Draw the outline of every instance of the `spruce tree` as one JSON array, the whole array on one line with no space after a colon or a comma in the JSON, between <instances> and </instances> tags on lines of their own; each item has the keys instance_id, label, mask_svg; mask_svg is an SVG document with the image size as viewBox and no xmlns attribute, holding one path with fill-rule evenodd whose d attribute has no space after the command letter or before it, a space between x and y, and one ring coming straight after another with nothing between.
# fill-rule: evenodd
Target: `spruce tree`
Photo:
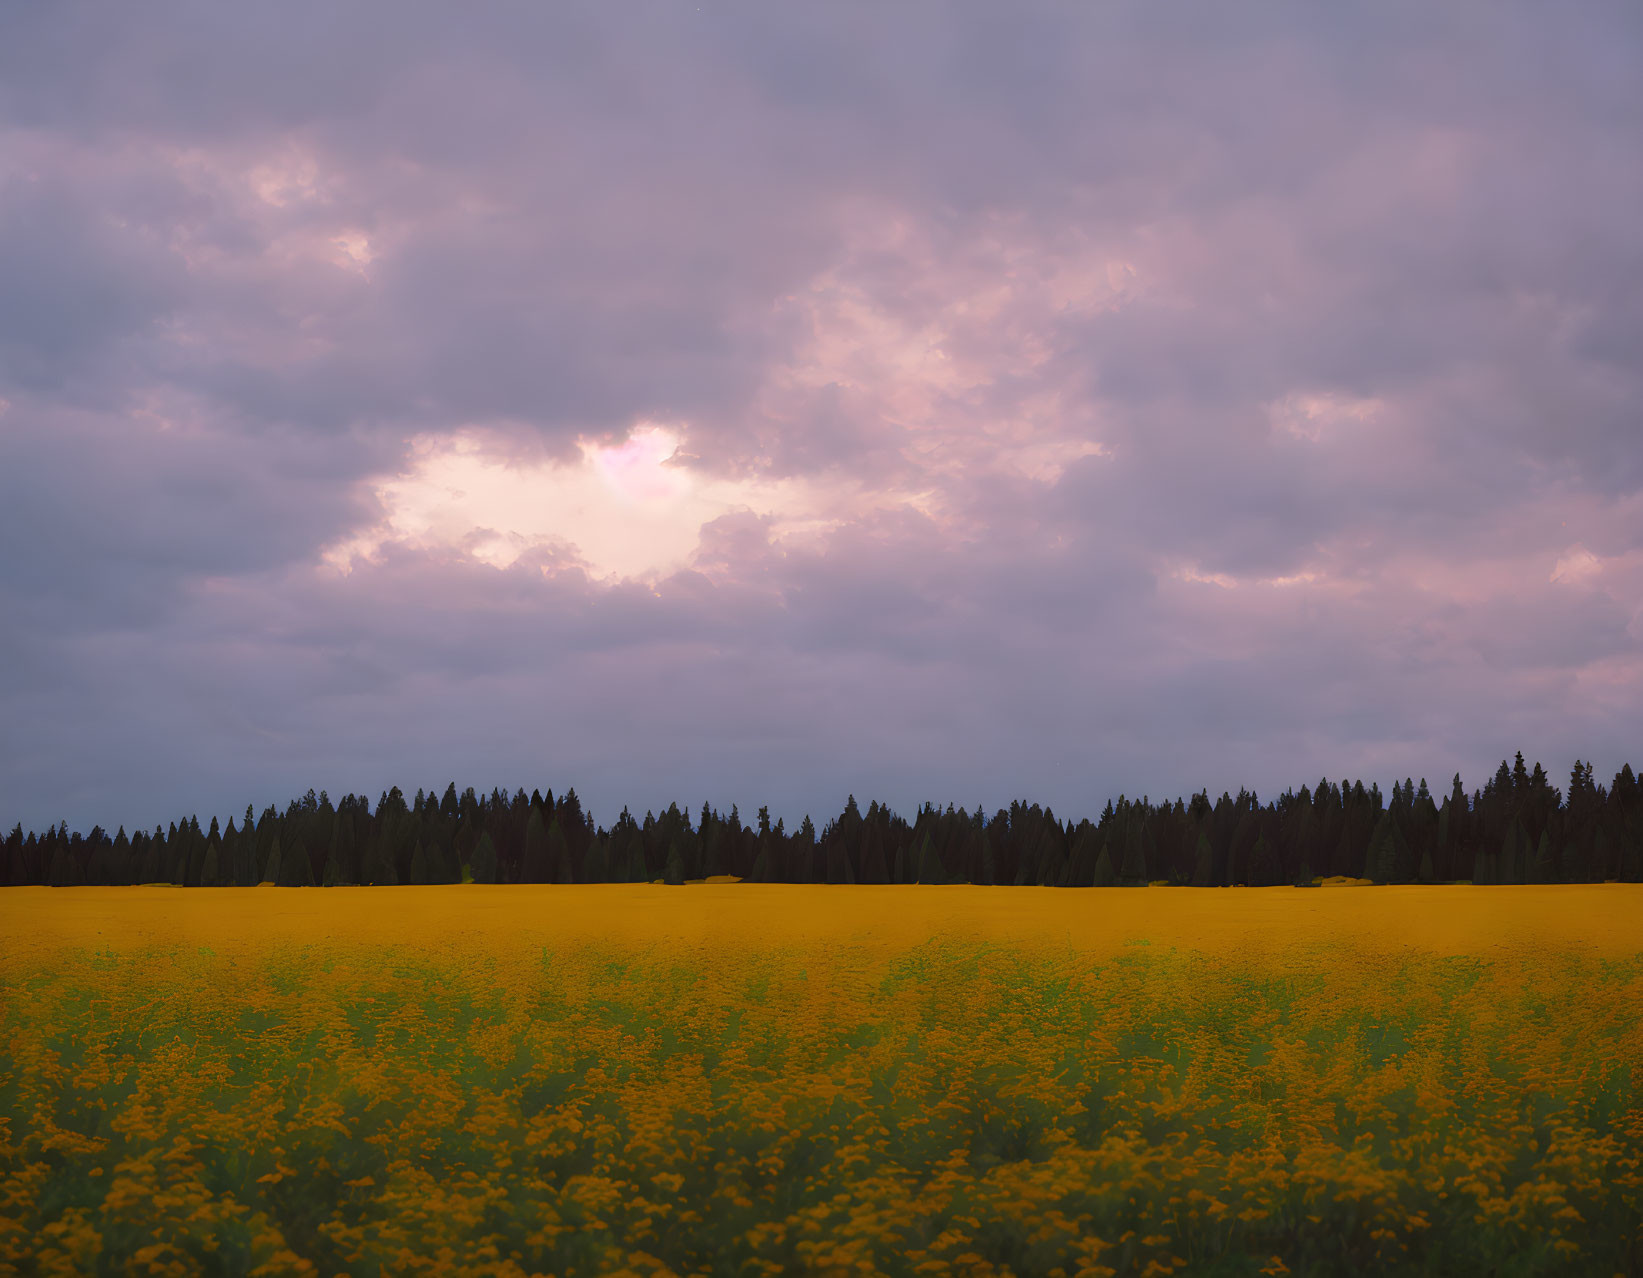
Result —
<instances>
[{"instance_id":1,"label":"spruce tree","mask_svg":"<svg viewBox=\"0 0 1643 1278\"><path fill-rule=\"evenodd\" d=\"M977 859L978 871L976 882L983 885L992 885L997 883L997 872L991 838L986 829L982 828L978 833L979 847Z\"/></svg>"},{"instance_id":2,"label":"spruce tree","mask_svg":"<svg viewBox=\"0 0 1643 1278\"><path fill-rule=\"evenodd\" d=\"M433 882L441 884L452 884L462 882L461 866L454 847L447 844L443 833L436 831L430 840L427 850Z\"/></svg>"},{"instance_id":3,"label":"spruce tree","mask_svg":"<svg viewBox=\"0 0 1643 1278\"><path fill-rule=\"evenodd\" d=\"M923 836L918 852L918 882L925 884L942 884L946 882L945 869L927 831Z\"/></svg>"},{"instance_id":4,"label":"spruce tree","mask_svg":"<svg viewBox=\"0 0 1643 1278\"><path fill-rule=\"evenodd\" d=\"M1082 888L1093 886L1095 860L1099 854L1100 840L1095 826L1086 821L1079 826L1072 840L1064 881L1065 886Z\"/></svg>"},{"instance_id":5,"label":"spruce tree","mask_svg":"<svg viewBox=\"0 0 1643 1278\"><path fill-rule=\"evenodd\" d=\"M188 854L188 844L185 821L181 829L174 823L168 826L165 847L165 867L163 872L165 881L178 886L186 885L186 869ZM63 839L67 838L66 824L63 830Z\"/></svg>"},{"instance_id":6,"label":"spruce tree","mask_svg":"<svg viewBox=\"0 0 1643 1278\"><path fill-rule=\"evenodd\" d=\"M1352 821L1349 817L1342 825L1340 837L1335 849L1331 870L1332 874L1346 876L1353 875L1362 863L1354 864L1356 848Z\"/></svg>"},{"instance_id":7,"label":"spruce tree","mask_svg":"<svg viewBox=\"0 0 1643 1278\"><path fill-rule=\"evenodd\" d=\"M1619 858L1619 881L1631 883L1643 882L1643 823L1633 817L1628 823Z\"/></svg>"},{"instance_id":8,"label":"spruce tree","mask_svg":"<svg viewBox=\"0 0 1643 1278\"><path fill-rule=\"evenodd\" d=\"M612 881L607 842L596 833L589 839L584 859L581 881L587 883L606 883Z\"/></svg>"},{"instance_id":9,"label":"spruce tree","mask_svg":"<svg viewBox=\"0 0 1643 1278\"><path fill-rule=\"evenodd\" d=\"M1392 814L1390 810L1384 810L1379 816L1370 839L1361 876L1375 883L1387 883L1392 881L1394 874L1395 852Z\"/></svg>"},{"instance_id":10,"label":"spruce tree","mask_svg":"<svg viewBox=\"0 0 1643 1278\"><path fill-rule=\"evenodd\" d=\"M259 878L259 884L264 883L276 884L280 883L283 872L283 861L280 841L277 835L272 840L269 856Z\"/></svg>"},{"instance_id":11,"label":"spruce tree","mask_svg":"<svg viewBox=\"0 0 1643 1278\"><path fill-rule=\"evenodd\" d=\"M48 886L58 887L75 886L82 882L78 868L71 855L69 846L66 840L58 840L53 851L48 873Z\"/></svg>"},{"instance_id":12,"label":"spruce tree","mask_svg":"<svg viewBox=\"0 0 1643 1278\"><path fill-rule=\"evenodd\" d=\"M623 881L634 883L649 882L649 869L644 844L639 830L635 827L628 835L627 844L627 866Z\"/></svg>"},{"instance_id":13,"label":"spruce tree","mask_svg":"<svg viewBox=\"0 0 1643 1278\"><path fill-rule=\"evenodd\" d=\"M1276 853L1263 830L1257 837L1249 856L1248 882L1252 886L1269 886L1277 883L1281 875L1281 867Z\"/></svg>"},{"instance_id":14,"label":"spruce tree","mask_svg":"<svg viewBox=\"0 0 1643 1278\"><path fill-rule=\"evenodd\" d=\"M727 835L723 822L714 818L709 824L705 803L702 829L704 877L709 878L728 876L731 872L726 846Z\"/></svg>"},{"instance_id":15,"label":"spruce tree","mask_svg":"<svg viewBox=\"0 0 1643 1278\"><path fill-rule=\"evenodd\" d=\"M519 880L524 883L543 883L549 881L550 865L547 829L542 819L540 808L533 803L526 827L524 843L524 855Z\"/></svg>"},{"instance_id":16,"label":"spruce tree","mask_svg":"<svg viewBox=\"0 0 1643 1278\"><path fill-rule=\"evenodd\" d=\"M1543 830L1539 839L1529 871L1524 881L1540 884L1546 884L1558 881L1556 865L1549 828Z\"/></svg>"},{"instance_id":17,"label":"spruce tree","mask_svg":"<svg viewBox=\"0 0 1643 1278\"><path fill-rule=\"evenodd\" d=\"M1146 887L1150 880L1150 869L1149 862L1156 858L1148 856L1148 844L1152 841L1150 827L1144 818L1132 830L1132 835L1126 842L1124 861L1120 869L1119 878L1123 886Z\"/></svg>"},{"instance_id":18,"label":"spruce tree","mask_svg":"<svg viewBox=\"0 0 1643 1278\"><path fill-rule=\"evenodd\" d=\"M1497 882L1508 884L1523 884L1530 855L1528 837L1520 818L1513 820L1508 829L1497 870ZM1520 752L1517 758L1521 766L1522 757Z\"/></svg>"},{"instance_id":19,"label":"spruce tree","mask_svg":"<svg viewBox=\"0 0 1643 1278\"><path fill-rule=\"evenodd\" d=\"M1391 859L1389 882L1406 883L1413 879L1416 873L1416 860L1414 850L1399 820L1395 819L1392 824Z\"/></svg>"},{"instance_id":20,"label":"spruce tree","mask_svg":"<svg viewBox=\"0 0 1643 1278\"><path fill-rule=\"evenodd\" d=\"M860 857L860 868L859 882L866 884L885 884L891 880L885 854L882 835L875 805L870 806L869 815L864 824Z\"/></svg>"},{"instance_id":21,"label":"spruce tree","mask_svg":"<svg viewBox=\"0 0 1643 1278\"><path fill-rule=\"evenodd\" d=\"M369 858L372 877L370 882L383 886L397 886L400 881L395 861L389 851L386 839L379 836L370 846Z\"/></svg>"},{"instance_id":22,"label":"spruce tree","mask_svg":"<svg viewBox=\"0 0 1643 1278\"><path fill-rule=\"evenodd\" d=\"M1040 828L1036 841L1035 870L1033 881L1043 886L1063 886L1066 880L1067 866L1057 827L1047 824Z\"/></svg>"},{"instance_id":23,"label":"spruce tree","mask_svg":"<svg viewBox=\"0 0 1643 1278\"><path fill-rule=\"evenodd\" d=\"M161 872L161 860L162 850L157 829L154 837L144 836L145 845L138 875L138 883L149 884L159 881Z\"/></svg>"},{"instance_id":24,"label":"spruce tree","mask_svg":"<svg viewBox=\"0 0 1643 1278\"><path fill-rule=\"evenodd\" d=\"M311 860L303 842L299 836L292 844L288 852L284 854L281 867L281 876L273 881L282 886L295 887L314 887L314 879Z\"/></svg>"},{"instance_id":25,"label":"spruce tree","mask_svg":"<svg viewBox=\"0 0 1643 1278\"><path fill-rule=\"evenodd\" d=\"M344 811L334 818L330 860L334 867L334 882L341 884L351 884L359 881L360 869L355 828L352 812Z\"/></svg>"},{"instance_id":26,"label":"spruce tree","mask_svg":"<svg viewBox=\"0 0 1643 1278\"><path fill-rule=\"evenodd\" d=\"M498 879L498 856L489 832L482 832L472 855L470 866L474 882L484 884L495 884Z\"/></svg>"},{"instance_id":27,"label":"spruce tree","mask_svg":"<svg viewBox=\"0 0 1643 1278\"><path fill-rule=\"evenodd\" d=\"M1208 819L1201 823L1196 842L1192 887L1208 887L1213 885L1213 849L1208 836Z\"/></svg>"},{"instance_id":28,"label":"spruce tree","mask_svg":"<svg viewBox=\"0 0 1643 1278\"><path fill-rule=\"evenodd\" d=\"M1010 885L1019 887L1038 883L1038 873L1036 849L1031 843L1023 844L1022 840L1016 836L1016 826L1012 823L1011 836L1006 846L1011 846L1016 855L1016 870Z\"/></svg>"}]
</instances>

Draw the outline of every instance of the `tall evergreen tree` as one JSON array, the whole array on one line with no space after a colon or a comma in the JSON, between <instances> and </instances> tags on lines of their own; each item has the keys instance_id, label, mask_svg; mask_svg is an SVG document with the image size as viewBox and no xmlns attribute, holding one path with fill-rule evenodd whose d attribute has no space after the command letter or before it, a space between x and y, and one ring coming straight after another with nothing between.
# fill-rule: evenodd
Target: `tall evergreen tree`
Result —
<instances>
[{"instance_id":1,"label":"tall evergreen tree","mask_svg":"<svg viewBox=\"0 0 1643 1278\"><path fill-rule=\"evenodd\" d=\"M609 860L606 840L596 834L589 838L583 864L582 882L591 883L604 883L613 881Z\"/></svg>"},{"instance_id":2,"label":"tall evergreen tree","mask_svg":"<svg viewBox=\"0 0 1643 1278\"><path fill-rule=\"evenodd\" d=\"M570 846L557 814L547 827L547 852L550 881L557 884L568 884L574 881L571 864L571 855Z\"/></svg>"},{"instance_id":3,"label":"tall evergreen tree","mask_svg":"<svg viewBox=\"0 0 1643 1278\"><path fill-rule=\"evenodd\" d=\"M835 838L829 843L826 882L836 885L856 883L855 876L851 866L845 844L842 838Z\"/></svg>"},{"instance_id":4,"label":"tall evergreen tree","mask_svg":"<svg viewBox=\"0 0 1643 1278\"><path fill-rule=\"evenodd\" d=\"M870 809L869 817L864 824L863 831L859 881L866 884L885 884L891 881L885 853L883 834L875 803Z\"/></svg>"},{"instance_id":5,"label":"tall evergreen tree","mask_svg":"<svg viewBox=\"0 0 1643 1278\"><path fill-rule=\"evenodd\" d=\"M381 886L397 886L400 881L396 865L381 831L377 831L377 836L371 839L367 844L362 881Z\"/></svg>"},{"instance_id":6,"label":"tall evergreen tree","mask_svg":"<svg viewBox=\"0 0 1643 1278\"><path fill-rule=\"evenodd\" d=\"M1525 881L1540 884L1552 883L1558 881L1557 865L1553 850L1550 829L1543 829L1537 844L1531 865Z\"/></svg>"},{"instance_id":7,"label":"tall evergreen tree","mask_svg":"<svg viewBox=\"0 0 1643 1278\"><path fill-rule=\"evenodd\" d=\"M1282 870L1277 853L1263 832L1259 833L1251 850L1248 862L1248 883L1252 886L1272 886L1282 881Z\"/></svg>"},{"instance_id":8,"label":"tall evergreen tree","mask_svg":"<svg viewBox=\"0 0 1643 1278\"><path fill-rule=\"evenodd\" d=\"M48 884L53 887L77 886L83 881L79 868L71 854L70 847L66 839L59 839L53 851L49 869Z\"/></svg>"},{"instance_id":9,"label":"tall evergreen tree","mask_svg":"<svg viewBox=\"0 0 1643 1278\"><path fill-rule=\"evenodd\" d=\"M279 884L282 880L283 872L283 860L280 839L275 835L272 840L268 859L262 871L259 883L268 883Z\"/></svg>"},{"instance_id":10,"label":"tall evergreen tree","mask_svg":"<svg viewBox=\"0 0 1643 1278\"><path fill-rule=\"evenodd\" d=\"M160 881L162 870L163 845L158 826L154 837L145 837L142 857L138 880L141 884L150 884Z\"/></svg>"},{"instance_id":11,"label":"tall evergreen tree","mask_svg":"<svg viewBox=\"0 0 1643 1278\"><path fill-rule=\"evenodd\" d=\"M1394 840L1394 825L1391 810L1382 812L1375 824L1360 877L1379 883L1394 882L1396 863L1396 852Z\"/></svg>"},{"instance_id":12,"label":"tall evergreen tree","mask_svg":"<svg viewBox=\"0 0 1643 1278\"><path fill-rule=\"evenodd\" d=\"M1191 882L1194 887L1208 887L1214 884L1213 871L1214 859L1213 848L1210 842L1208 830L1209 823L1207 818L1201 822L1195 841L1194 868ZM1110 874L1110 863L1108 869Z\"/></svg>"},{"instance_id":13,"label":"tall evergreen tree","mask_svg":"<svg viewBox=\"0 0 1643 1278\"><path fill-rule=\"evenodd\" d=\"M1152 831L1144 815L1137 820L1132 820L1130 833L1125 842L1124 860L1120 870L1120 880L1126 886L1146 886L1150 879L1150 863L1157 858L1151 855Z\"/></svg>"},{"instance_id":14,"label":"tall evergreen tree","mask_svg":"<svg viewBox=\"0 0 1643 1278\"><path fill-rule=\"evenodd\" d=\"M917 881L926 884L944 884L947 880L945 871L928 831L923 836L918 849L918 860Z\"/></svg>"},{"instance_id":15,"label":"tall evergreen tree","mask_svg":"<svg viewBox=\"0 0 1643 1278\"><path fill-rule=\"evenodd\" d=\"M1072 841L1064 883L1071 887L1093 887L1095 865L1101 846L1101 839L1094 825L1086 821L1078 827Z\"/></svg>"},{"instance_id":16,"label":"tall evergreen tree","mask_svg":"<svg viewBox=\"0 0 1643 1278\"><path fill-rule=\"evenodd\" d=\"M481 833L470 862L470 868L474 882L484 884L493 884L498 882L499 859L494 842L488 831Z\"/></svg>"},{"instance_id":17,"label":"tall evergreen tree","mask_svg":"<svg viewBox=\"0 0 1643 1278\"><path fill-rule=\"evenodd\" d=\"M981 885L995 885L998 881L998 874L991 836L986 828L982 827L975 833L978 846L976 862L978 867L975 881Z\"/></svg>"},{"instance_id":18,"label":"tall evergreen tree","mask_svg":"<svg viewBox=\"0 0 1643 1278\"><path fill-rule=\"evenodd\" d=\"M523 861L519 881L526 883L544 883L549 881L551 870L548 834L539 806L532 804L525 831Z\"/></svg>"},{"instance_id":19,"label":"tall evergreen tree","mask_svg":"<svg viewBox=\"0 0 1643 1278\"><path fill-rule=\"evenodd\" d=\"M280 886L295 887L312 887L315 883L311 861L305 845L300 837L294 840L290 848L282 857L279 876L273 880Z\"/></svg>"},{"instance_id":20,"label":"tall evergreen tree","mask_svg":"<svg viewBox=\"0 0 1643 1278\"><path fill-rule=\"evenodd\" d=\"M1620 881L1630 883L1643 882L1643 822L1634 815L1624 823L1621 849L1618 860L1618 877Z\"/></svg>"}]
</instances>

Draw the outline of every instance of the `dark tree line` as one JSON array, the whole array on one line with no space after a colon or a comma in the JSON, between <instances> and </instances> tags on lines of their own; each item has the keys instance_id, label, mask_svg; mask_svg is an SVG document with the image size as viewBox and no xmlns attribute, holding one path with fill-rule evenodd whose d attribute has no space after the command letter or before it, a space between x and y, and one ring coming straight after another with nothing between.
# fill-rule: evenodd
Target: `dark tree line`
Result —
<instances>
[{"instance_id":1,"label":"dark tree line","mask_svg":"<svg viewBox=\"0 0 1643 1278\"><path fill-rule=\"evenodd\" d=\"M1050 809L1018 802L991 814L925 805L911 821L874 802L863 813L854 799L818 833L808 816L792 833L761 809L753 825L704 805L695 821L676 805L638 821L625 809L609 829L597 826L572 789L557 798L551 793L418 792L409 803L396 787L372 805L353 794L336 803L312 790L280 812L273 808L203 830L196 817L149 832L70 834L65 823L40 835L15 827L2 845L0 883L49 885L171 883L185 886L482 883L669 882L725 875L762 883L970 883L1084 887L1162 882L1196 886L1306 884L1326 876L1362 877L1381 882L1529 883L1643 881L1643 792L1628 763L1606 788L1577 760L1564 792L1519 754L1481 789L1467 795L1458 776L1442 801L1407 779L1385 796L1377 786L1324 780L1264 804L1251 792L1154 804L1120 797L1095 820L1061 821Z\"/></svg>"}]
</instances>

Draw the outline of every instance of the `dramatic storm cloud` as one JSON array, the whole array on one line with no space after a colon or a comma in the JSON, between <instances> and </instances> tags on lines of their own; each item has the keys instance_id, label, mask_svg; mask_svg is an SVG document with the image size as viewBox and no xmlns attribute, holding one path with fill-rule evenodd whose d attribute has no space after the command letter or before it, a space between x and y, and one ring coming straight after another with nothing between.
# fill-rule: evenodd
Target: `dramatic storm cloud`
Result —
<instances>
[{"instance_id":1,"label":"dramatic storm cloud","mask_svg":"<svg viewBox=\"0 0 1643 1278\"><path fill-rule=\"evenodd\" d=\"M1643 18L1621 1L1563 5L528 5L446 10L400 5L37 5L13 9L0 44L0 820L114 826L277 803L308 788L575 786L599 820L673 799L825 815L857 796L995 806L1020 796L1092 814L1112 795L1295 786L1323 775L1480 781L1517 748L1563 775L1577 754L1610 771L1643 743Z\"/></svg>"}]
</instances>

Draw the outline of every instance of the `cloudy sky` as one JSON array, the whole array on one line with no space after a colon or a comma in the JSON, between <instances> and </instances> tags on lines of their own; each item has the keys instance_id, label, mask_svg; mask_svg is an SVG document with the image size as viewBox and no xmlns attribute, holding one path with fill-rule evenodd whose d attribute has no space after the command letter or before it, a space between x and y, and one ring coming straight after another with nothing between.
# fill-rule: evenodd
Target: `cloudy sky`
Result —
<instances>
[{"instance_id":1,"label":"cloudy sky","mask_svg":"<svg viewBox=\"0 0 1643 1278\"><path fill-rule=\"evenodd\" d=\"M14 5L0 40L0 822L133 825L284 801L308 788L575 786L600 820L673 800L835 814L847 795L994 807L1023 796L1078 815L1117 795L1296 787L1321 775L1481 781L1517 748L1564 780L1577 754L1605 777L1643 751L1643 15L1635 4L619 4Z\"/></svg>"}]
</instances>

